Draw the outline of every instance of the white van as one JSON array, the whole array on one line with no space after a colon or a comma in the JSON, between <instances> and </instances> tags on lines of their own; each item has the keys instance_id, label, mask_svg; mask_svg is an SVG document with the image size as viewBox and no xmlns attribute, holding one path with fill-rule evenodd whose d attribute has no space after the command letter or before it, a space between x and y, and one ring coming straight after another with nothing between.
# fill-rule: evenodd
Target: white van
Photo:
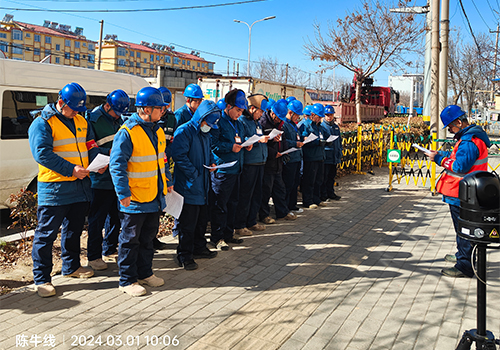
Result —
<instances>
[{"instance_id":1,"label":"white van","mask_svg":"<svg viewBox=\"0 0 500 350\"><path fill-rule=\"evenodd\" d=\"M28 129L33 119L31 111L43 108L47 103L56 102L60 89L68 83L77 82L87 91L87 108L91 109L103 103L107 94L116 89L123 89L133 100L131 104L132 110L136 93L142 88L149 85L147 81L140 77L127 74L92 70L91 69L56 65L6 59L0 59L0 130L0 208L9 207L10 195L25 187L32 190L36 190L36 178L38 171L38 167L31 154L28 139Z\"/></svg>"}]
</instances>

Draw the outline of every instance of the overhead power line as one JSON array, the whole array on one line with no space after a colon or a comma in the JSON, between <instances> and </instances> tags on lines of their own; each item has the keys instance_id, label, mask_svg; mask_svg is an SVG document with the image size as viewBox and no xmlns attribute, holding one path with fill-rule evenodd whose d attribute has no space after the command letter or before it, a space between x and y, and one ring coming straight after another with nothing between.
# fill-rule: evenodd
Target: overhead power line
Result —
<instances>
[{"instance_id":1,"label":"overhead power line","mask_svg":"<svg viewBox=\"0 0 500 350\"><path fill-rule=\"evenodd\" d=\"M462 0L459 0L459 5L460 3L461 8L466 20L471 34L478 49L479 54L481 55L481 49L479 45L475 36L469 20L462 2Z\"/></svg>"},{"instance_id":2,"label":"overhead power line","mask_svg":"<svg viewBox=\"0 0 500 350\"><path fill-rule=\"evenodd\" d=\"M205 8L210 8L228 6L267 1L268 0L247 0L245 1L233 2L229 3L215 4L205 5L163 8L139 9L103 9L99 10L73 9L51 9L29 8L22 8L0 7L0 9L11 11L19 11L42 12L72 13L116 13L139 12L155 12L166 11L187 10Z\"/></svg>"}]
</instances>

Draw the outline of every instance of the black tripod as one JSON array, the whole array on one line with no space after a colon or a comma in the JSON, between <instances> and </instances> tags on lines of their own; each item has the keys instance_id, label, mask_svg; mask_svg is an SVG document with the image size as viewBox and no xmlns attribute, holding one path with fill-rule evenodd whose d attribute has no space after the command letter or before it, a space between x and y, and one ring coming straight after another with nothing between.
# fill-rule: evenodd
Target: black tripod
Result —
<instances>
[{"instance_id":1,"label":"black tripod","mask_svg":"<svg viewBox=\"0 0 500 350\"><path fill-rule=\"evenodd\" d=\"M498 340L496 340L492 332L486 330L486 252L487 244L481 243L476 243L477 253L477 329L473 329L465 331L456 349L457 350L470 350L473 342L476 342L476 350L496 350L496 344L500 344Z\"/></svg>"}]
</instances>

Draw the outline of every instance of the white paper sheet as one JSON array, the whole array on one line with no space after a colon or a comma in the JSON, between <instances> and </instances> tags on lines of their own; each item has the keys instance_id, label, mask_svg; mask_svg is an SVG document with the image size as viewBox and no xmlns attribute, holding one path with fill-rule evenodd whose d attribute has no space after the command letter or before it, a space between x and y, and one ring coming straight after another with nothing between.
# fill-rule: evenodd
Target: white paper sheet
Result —
<instances>
[{"instance_id":1,"label":"white paper sheet","mask_svg":"<svg viewBox=\"0 0 500 350\"><path fill-rule=\"evenodd\" d=\"M312 133L308 136L307 136L303 143L305 144L310 142L313 141L319 137Z\"/></svg>"},{"instance_id":2,"label":"white paper sheet","mask_svg":"<svg viewBox=\"0 0 500 350\"><path fill-rule=\"evenodd\" d=\"M241 145L242 147L246 147L251 145L259 141L261 137L262 136L257 135L253 135L247 140L243 143Z\"/></svg>"},{"instance_id":3,"label":"white paper sheet","mask_svg":"<svg viewBox=\"0 0 500 350\"><path fill-rule=\"evenodd\" d=\"M96 172L100 169L103 168L109 164L110 157L102 154L98 154L91 163L88 167L87 170L91 171L92 172Z\"/></svg>"},{"instance_id":4,"label":"white paper sheet","mask_svg":"<svg viewBox=\"0 0 500 350\"><path fill-rule=\"evenodd\" d=\"M280 131L276 129L274 129L270 132L269 137L269 139L273 139L277 136L283 133L283 131Z\"/></svg>"},{"instance_id":5,"label":"white paper sheet","mask_svg":"<svg viewBox=\"0 0 500 350\"><path fill-rule=\"evenodd\" d=\"M430 150L426 149L427 148L422 147L419 145L415 143L413 143L412 146L425 153L430 153Z\"/></svg>"},{"instance_id":6,"label":"white paper sheet","mask_svg":"<svg viewBox=\"0 0 500 350\"><path fill-rule=\"evenodd\" d=\"M237 162L238 161L235 161L231 162L218 165L214 167L212 167L204 165L204 167L211 170L215 169L219 169L228 168L234 166Z\"/></svg>"},{"instance_id":7,"label":"white paper sheet","mask_svg":"<svg viewBox=\"0 0 500 350\"><path fill-rule=\"evenodd\" d=\"M171 215L177 219L179 218L182 211L184 200L183 196L173 190L171 192L167 193L166 197L165 195L166 206L164 210L167 214Z\"/></svg>"},{"instance_id":8,"label":"white paper sheet","mask_svg":"<svg viewBox=\"0 0 500 350\"><path fill-rule=\"evenodd\" d=\"M293 148L290 148L283 152L281 152L281 155L283 155L296 151L300 150L297 148L291 147Z\"/></svg>"},{"instance_id":9,"label":"white paper sheet","mask_svg":"<svg viewBox=\"0 0 500 350\"><path fill-rule=\"evenodd\" d=\"M338 138L340 136L336 135L330 135L326 141L327 142L332 142Z\"/></svg>"}]
</instances>

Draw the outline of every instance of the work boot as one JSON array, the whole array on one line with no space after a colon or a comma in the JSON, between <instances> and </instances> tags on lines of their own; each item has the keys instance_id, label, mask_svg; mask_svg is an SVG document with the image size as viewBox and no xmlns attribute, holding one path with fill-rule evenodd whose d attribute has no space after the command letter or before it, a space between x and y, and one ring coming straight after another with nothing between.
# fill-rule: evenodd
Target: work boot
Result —
<instances>
[{"instance_id":1,"label":"work boot","mask_svg":"<svg viewBox=\"0 0 500 350\"><path fill-rule=\"evenodd\" d=\"M240 236L250 236L254 234L248 229L246 228L242 228L240 229L235 229L235 234L239 235Z\"/></svg>"},{"instance_id":2,"label":"work boot","mask_svg":"<svg viewBox=\"0 0 500 350\"><path fill-rule=\"evenodd\" d=\"M89 278L93 276L94 275L94 271L89 267L84 267L80 266L77 270L72 273L67 275L63 275L63 277L70 278Z\"/></svg>"},{"instance_id":3,"label":"work boot","mask_svg":"<svg viewBox=\"0 0 500 350\"><path fill-rule=\"evenodd\" d=\"M56 291L54 286L53 286L51 282L49 282L39 285L36 286L37 293L40 297L44 298L56 295Z\"/></svg>"},{"instance_id":4,"label":"work boot","mask_svg":"<svg viewBox=\"0 0 500 350\"><path fill-rule=\"evenodd\" d=\"M321 207L326 207L327 206L327 202L323 201L322 201L317 205Z\"/></svg>"},{"instance_id":5,"label":"work boot","mask_svg":"<svg viewBox=\"0 0 500 350\"><path fill-rule=\"evenodd\" d=\"M444 276L457 278L470 277L466 275L459 270L455 267L451 267L451 268L442 269L441 272Z\"/></svg>"},{"instance_id":6,"label":"work boot","mask_svg":"<svg viewBox=\"0 0 500 350\"><path fill-rule=\"evenodd\" d=\"M103 256L102 255L102 260L106 263L116 263L118 258L118 252L109 255Z\"/></svg>"},{"instance_id":7,"label":"work boot","mask_svg":"<svg viewBox=\"0 0 500 350\"><path fill-rule=\"evenodd\" d=\"M136 282L126 286L119 286L119 290L124 292L133 297L136 297L144 295L147 293L146 289L140 285L138 284L140 283Z\"/></svg>"},{"instance_id":8,"label":"work boot","mask_svg":"<svg viewBox=\"0 0 500 350\"><path fill-rule=\"evenodd\" d=\"M217 252L216 251L212 251L207 248L207 249L201 252L197 253L193 253L193 258L196 259L211 259L216 257L217 256Z\"/></svg>"},{"instance_id":9,"label":"work boot","mask_svg":"<svg viewBox=\"0 0 500 350\"><path fill-rule=\"evenodd\" d=\"M243 239L237 238L232 237L232 238L227 239L223 240L227 243L239 244L243 243Z\"/></svg>"},{"instance_id":10,"label":"work boot","mask_svg":"<svg viewBox=\"0 0 500 350\"><path fill-rule=\"evenodd\" d=\"M139 284L143 284L147 285L151 287L158 287L164 285L164 281L163 279L158 277L153 274L150 277L143 279L138 280Z\"/></svg>"},{"instance_id":11,"label":"work boot","mask_svg":"<svg viewBox=\"0 0 500 350\"><path fill-rule=\"evenodd\" d=\"M103 260L102 258L100 258L90 261L88 261L88 265L94 270L97 271L102 270L106 270L108 266L107 265Z\"/></svg>"},{"instance_id":12,"label":"work boot","mask_svg":"<svg viewBox=\"0 0 500 350\"><path fill-rule=\"evenodd\" d=\"M307 208L312 209L317 209L318 207L318 205L314 204L312 204Z\"/></svg>"},{"instance_id":13,"label":"work boot","mask_svg":"<svg viewBox=\"0 0 500 350\"><path fill-rule=\"evenodd\" d=\"M257 224L254 225L248 228L251 230L254 231L262 231L266 229L265 225L263 225L257 223Z\"/></svg>"},{"instance_id":14,"label":"work boot","mask_svg":"<svg viewBox=\"0 0 500 350\"><path fill-rule=\"evenodd\" d=\"M275 222L275 220L269 216L266 217L261 221L265 224L274 224Z\"/></svg>"},{"instance_id":15,"label":"work boot","mask_svg":"<svg viewBox=\"0 0 500 350\"><path fill-rule=\"evenodd\" d=\"M446 254L445 257L445 261L451 263L456 263L457 260L455 255L453 254Z\"/></svg>"},{"instance_id":16,"label":"work boot","mask_svg":"<svg viewBox=\"0 0 500 350\"><path fill-rule=\"evenodd\" d=\"M230 247L229 246L225 241L221 239L217 243L213 243L216 248L221 250L225 251L229 250Z\"/></svg>"}]
</instances>

